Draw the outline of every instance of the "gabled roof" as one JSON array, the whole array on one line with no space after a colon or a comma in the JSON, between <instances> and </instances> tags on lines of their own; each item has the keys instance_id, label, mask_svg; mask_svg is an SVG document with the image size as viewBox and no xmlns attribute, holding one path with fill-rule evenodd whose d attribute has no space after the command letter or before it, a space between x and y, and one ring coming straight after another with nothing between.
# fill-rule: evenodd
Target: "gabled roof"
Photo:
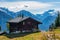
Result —
<instances>
[{"instance_id":1,"label":"gabled roof","mask_svg":"<svg viewBox=\"0 0 60 40\"><path fill-rule=\"evenodd\" d=\"M30 17L23 17L25 18L19 17L12 19L7 22L14 22L18 23Z\"/></svg>"},{"instance_id":2,"label":"gabled roof","mask_svg":"<svg viewBox=\"0 0 60 40\"><path fill-rule=\"evenodd\" d=\"M13 23L18 23L27 19L31 17L22 17L24 18L20 17L16 17L18 18L15 18L11 20L7 21L10 23L12 22ZM42 23L38 21L32 18L34 20L40 23Z\"/></svg>"}]
</instances>

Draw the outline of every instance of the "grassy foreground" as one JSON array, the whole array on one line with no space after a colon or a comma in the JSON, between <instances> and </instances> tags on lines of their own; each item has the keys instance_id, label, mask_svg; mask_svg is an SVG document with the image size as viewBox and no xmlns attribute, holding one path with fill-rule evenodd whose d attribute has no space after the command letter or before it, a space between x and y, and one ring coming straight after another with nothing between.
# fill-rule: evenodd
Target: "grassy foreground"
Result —
<instances>
[{"instance_id":1,"label":"grassy foreground","mask_svg":"<svg viewBox=\"0 0 60 40\"><path fill-rule=\"evenodd\" d=\"M38 33L31 33L33 34L26 35L22 37L10 38L9 38L6 36L1 35L0 38L0 40L41 40L42 34L41 32L36 32Z\"/></svg>"},{"instance_id":2,"label":"grassy foreground","mask_svg":"<svg viewBox=\"0 0 60 40\"><path fill-rule=\"evenodd\" d=\"M0 36L0 40L48 40L49 36L48 38L48 35L53 34L54 34L53 38L60 40L60 29L57 29L51 32L50 31L48 32L38 32L30 34L24 36L12 38L8 38L7 36L1 35Z\"/></svg>"}]
</instances>

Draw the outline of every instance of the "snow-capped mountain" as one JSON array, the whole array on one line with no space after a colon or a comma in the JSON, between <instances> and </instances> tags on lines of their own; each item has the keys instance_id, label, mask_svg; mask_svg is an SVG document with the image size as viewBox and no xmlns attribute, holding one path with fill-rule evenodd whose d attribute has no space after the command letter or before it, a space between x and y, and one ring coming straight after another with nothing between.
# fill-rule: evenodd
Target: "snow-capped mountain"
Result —
<instances>
[{"instance_id":1,"label":"snow-capped mountain","mask_svg":"<svg viewBox=\"0 0 60 40\"><path fill-rule=\"evenodd\" d=\"M17 17L18 15L19 17L22 13L22 15L27 17L27 16L32 18L38 21L40 20L40 19L30 12L25 10L20 10L22 11L16 12Z\"/></svg>"},{"instance_id":2,"label":"snow-capped mountain","mask_svg":"<svg viewBox=\"0 0 60 40\"><path fill-rule=\"evenodd\" d=\"M56 19L58 14L57 14L55 10L49 10L45 12L43 12L45 13L41 15L39 14L35 15L42 21L43 24L39 25L39 29L43 31L49 30L50 24L51 26L53 22L54 23Z\"/></svg>"},{"instance_id":3,"label":"snow-capped mountain","mask_svg":"<svg viewBox=\"0 0 60 40\"><path fill-rule=\"evenodd\" d=\"M4 12L8 15L13 16L11 17L15 17L15 13L11 11L10 11L6 8L4 8L0 7L0 10Z\"/></svg>"},{"instance_id":4,"label":"snow-capped mountain","mask_svg":"<svg viewBox=\"0 0 60 40\"><path fill-rule=\"evenodd\" d=\"M43 23L39 25L39 29L42 30L46 30L44 31L49 30L50 25L56 20L57 14L55 10L49 10L45 12L42 14L37 14L35 15L30 12L26 10L22 10L15 13L8 10L9 9L4 8L0 8L0 25L2 26L2 30L7 30L7 27L6 22L11 19L14 18L18 17L24 15L22 16L30 17L40 22L41 22Z\"/></svg>"}]
</instances>

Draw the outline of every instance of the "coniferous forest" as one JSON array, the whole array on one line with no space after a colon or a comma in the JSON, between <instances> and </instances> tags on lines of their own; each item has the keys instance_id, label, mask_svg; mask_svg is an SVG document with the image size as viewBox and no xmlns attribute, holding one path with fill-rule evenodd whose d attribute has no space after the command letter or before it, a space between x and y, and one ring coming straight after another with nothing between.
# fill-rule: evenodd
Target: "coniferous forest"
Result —
<instances>
[{"instance_id":1,"label":"coniferous forest","mask_svg":"<svg viewBox=\"0 0 60 40\"><path fill-rule=\"evenodd\" d=\"M58 10L57 14L58 12L58 16L55 22L56 24L55 25L56 27L60 27L60 12Z\"/></svg>"}]
</instances>

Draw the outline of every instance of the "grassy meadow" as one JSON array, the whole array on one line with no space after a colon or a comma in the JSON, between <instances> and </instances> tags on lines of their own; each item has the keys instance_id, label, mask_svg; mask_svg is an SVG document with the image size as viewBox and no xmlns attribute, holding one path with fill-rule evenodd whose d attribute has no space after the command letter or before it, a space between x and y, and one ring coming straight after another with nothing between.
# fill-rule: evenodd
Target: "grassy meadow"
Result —
<instances>
[{"instance_id":1,"label":"grassy meadow","mask_svg":"<svg viewBox=\"0 0 60 40\"><path fill-rule=\"evenodd\" d=\"M60 40L60 29L55 29L54 31L42 32L37 32L25 35L26 36L19 36L18 38L18 36L14 38L10 38L8 37L4 34L5 35L0 35L0 40L46 40L51 39ZM52 38L50 38L51 36L52 34ZM13 36L12 34L11 36Z\"/></svg>"}]
</instances>

